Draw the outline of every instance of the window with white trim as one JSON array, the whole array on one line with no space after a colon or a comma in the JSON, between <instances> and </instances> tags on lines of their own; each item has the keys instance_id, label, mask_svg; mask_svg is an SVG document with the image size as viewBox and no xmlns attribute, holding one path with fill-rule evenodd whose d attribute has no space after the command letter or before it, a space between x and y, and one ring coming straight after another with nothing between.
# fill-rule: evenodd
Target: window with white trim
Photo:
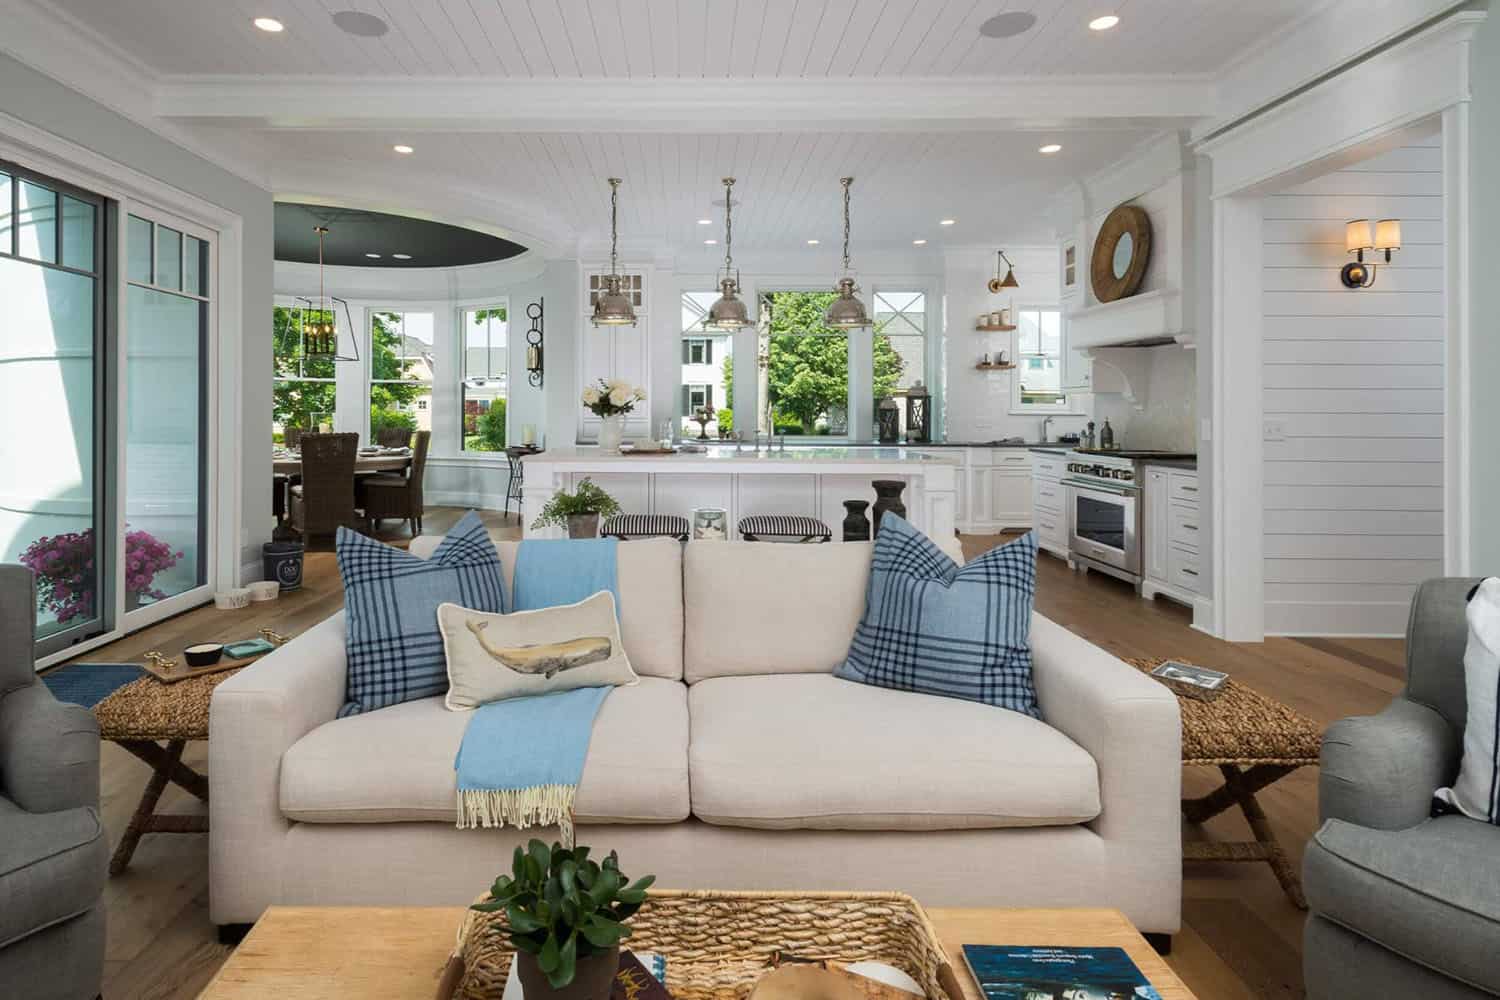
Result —
<instances>
[{"instance_id":1,"label":"window with white trim","mask_svg":"<svg viewBox=\"0 0 1500 1000\"><path fill-rule=\"evenodd\" d=\"M461 389L461 448L466 451L495 452L504 450L507 444L508 354L508 300L496 304L461 310L462 340L464 353ZM419 410L426 407L419 401Z\"/></svg>"},{"instance_id":2,"label":"window with white trim","mask_svg":"<svg viewBox=\"0 0 1500 1000\"><path fill-rule=\"evenodd\" d=\"M1058 307L1035 307L1021 306L1016 311L1016 329L1012 336L1012 354L1016 367L1013 373L1011 407L1012 413L1047 412L1069 412L1072 408L1062 388L1062 356L1061 313Z\"/></svg>"},{"instance_id":3,"label":"window with white trim","mask_svg":"<svg viewBox=\"0 0 1500 1000\"><path fill-rule=\"evenodd\" d=\"M402 312L381 310L370 313L370 407L369 442L376 442L382 429L431 430L431 411L417 407L419 400L431 401L434 375L434 314L430 312Z\"/></svg>"},{"instance_id":4,"label":"window with white trim","mask_svg":"<svg viewBox=\"0 0 1500 1000\"><path fill-rule=\"evenodd\" d=\"M695 417L706 410L710 418L702 429L712 437L732 432L732 397L728 389L732 363L731 357L732 337L726 332L706 329L703 325L712 304L719 296L718 291L684 291L681 300L681 360L679 420L684 434L696 437L701 429Z\"/></svg>"}]
</instances>

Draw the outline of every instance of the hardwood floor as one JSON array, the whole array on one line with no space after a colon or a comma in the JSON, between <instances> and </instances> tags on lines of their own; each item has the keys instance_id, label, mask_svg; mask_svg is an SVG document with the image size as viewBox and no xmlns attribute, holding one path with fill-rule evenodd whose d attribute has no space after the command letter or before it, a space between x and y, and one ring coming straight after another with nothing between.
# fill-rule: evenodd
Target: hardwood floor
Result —
<instances>
[{"instance_id":1,"label":"hardwood floor","mask_svg":"<svg viewBox=\"0 0 1500 1000\"><path fill-rule=\"evenodd\" d=\"M1165 600L1143 602L1124 583L1096 574L1073 573L1058 559L1039 557L1038 611L1120 656L1176 658L1227 670L1238 679L1325 724L1346 715L1376 712L1400 689L1404 675L1404 643L1395 639L1272 639L1260 644L1228 644L1191 629L1189 611ZM112 1000L194 998L231 950L219 944L208 918L207 836L201 835L146 835L127 871L110 880L106 892L109 926L104 996ZM1301 912L1291 906L1266 865L1190 862L1184 872L1184 929L1175 939L1169 963L1202 1000L1301 997ZM85 655L88 662L137 662L148 648L176 652L189 642L251 637L262 624L296 634L341 607L342 594L332 552L309 552L303 590L235 613L200 608ZM1296 864L1316 824L1316 769L1306 767L1261 793L1261 803ZM115 840L127 822L149 773L145 765L113 744L102 750L103 815ZM1238 813L1225 813L1200 828L1184 827L1187 838L1244 839L1248 833ZM192 812L203 806L174 786L162 798L165 811ZM432 509L427 514L427 531L440 534L458 517L457 509ZM495 538L518 536L518 525L489 512L485 520ZM1185 774L1185 792L1194 795L1211 789L1216 773ZM1002 539L972 536L961 539L971 557ZM190 744L184 760L200 770L206 765L206 744ZM400 545L402 533L381 536Z\"/></svg>"}]
</instances>

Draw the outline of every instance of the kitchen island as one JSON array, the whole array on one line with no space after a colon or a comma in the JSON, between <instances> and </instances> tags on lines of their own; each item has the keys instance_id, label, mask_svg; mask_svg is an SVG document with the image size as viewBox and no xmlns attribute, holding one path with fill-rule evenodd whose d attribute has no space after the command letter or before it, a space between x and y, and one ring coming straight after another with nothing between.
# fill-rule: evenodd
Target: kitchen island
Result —
<instances>
[{"instance_id":1,"label":"kitchen island","mask_svg":"<svg viewBox=\"0 0 1500 1000\"><path fill-rule=\"evenodd\" d=\"M559 529L531 529L546 502L559 490L572 490L586 477L611 494L626 513L691 515L695 507L725 508L731 528L743 517L762 514L805 515L819 518L832 529L834 542L840 541L845 499L876 500L872 480L899 480L908 484L902 496L910 522L936 540L953 541L956 523L959 459L936 451L917 451L901 447L789 446L784 451L760 452L713 444L702 452L614 455L589 446L553 449L523 458L523 534L527 537L561 537Z\"/></svg>"}]
</instances>

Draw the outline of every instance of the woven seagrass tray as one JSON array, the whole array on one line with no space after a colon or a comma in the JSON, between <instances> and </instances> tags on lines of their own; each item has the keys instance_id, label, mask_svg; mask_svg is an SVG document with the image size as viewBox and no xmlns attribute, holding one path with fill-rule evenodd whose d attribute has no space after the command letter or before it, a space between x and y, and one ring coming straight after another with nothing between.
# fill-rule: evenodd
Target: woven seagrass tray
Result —
<instances>
[{"instance_id":1,"label":"woven seagrass tray","mask_svg":"<svg viewBox=\"0 0 1500 1000\"><path fill-rule=\"evenodd\" d=\"M661 953L666 959L667 988L676 1000L743 1000L766 972L777 952L803 959L883 962L906 971L923 987L929 1000L963 1000L963 994L927 914L912 897L899 893L738 892L711 891L650 891L645 905L629 922L633 934L622 945L633 950ZM459 932L455 959L449 966L456 971L457 988L440 987L439 1000L498 1000L503 992L513 954L503 915L469 911Z\"/></svg>"}]
</instances>

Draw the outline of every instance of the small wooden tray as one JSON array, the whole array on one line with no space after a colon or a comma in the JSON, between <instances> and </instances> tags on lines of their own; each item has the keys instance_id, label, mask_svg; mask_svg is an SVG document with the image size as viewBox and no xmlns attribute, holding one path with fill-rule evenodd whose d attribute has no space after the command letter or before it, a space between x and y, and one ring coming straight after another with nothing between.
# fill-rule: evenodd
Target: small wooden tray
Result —
<instances>
[{"instance_id":1,"label":"small wooden tray","mask_svg":"<svg viewBox=\"0 0 1500 1000\"><path fill-rule=\"evenodd\" d=\"M216 663L200 667L192 667L179 660L167 657L154 650L146 653L146 662L139 664L143 670L163 683L171 684L197 677L241 668L269 653L275 649L249 657L243 658L222 657ZM291 638L262 627L259 634L278 648Z\"/></svg>"}]
</instances>

